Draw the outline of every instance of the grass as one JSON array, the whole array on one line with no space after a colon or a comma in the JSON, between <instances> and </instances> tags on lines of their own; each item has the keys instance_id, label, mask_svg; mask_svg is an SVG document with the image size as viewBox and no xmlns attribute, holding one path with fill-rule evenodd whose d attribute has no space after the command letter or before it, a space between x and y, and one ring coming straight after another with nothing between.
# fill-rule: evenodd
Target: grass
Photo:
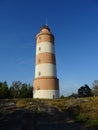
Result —
<instances>
[{"instance_id":1,"label":"grass","mask_svg":"<svg viewBox=\"0 0 98 130\"><path fill-rule=\"evenodd\" d=\"M98 129L98 97L87 97L83 98L70 98L55 100L50 100L46 102L50 103L50 105L52 105L58 108L62 111L69 112L70 116L73 118L74 118L75 121L79 122L83 125L88 129L90 130L91 127L91 129L95 128L93 129Z\"/></svg>"},{"instance_id":2,"label":"grass","mask_svg":"<svg viewBox=\"0 0 98 130\"><path fill-rule=\"evenodd\" d=\"M82 98L82 101L84 102L78 103L77 104L75 107L74 105L69 107L69 111L71 115L72 115L75 120L85 125L86 128L90 128L89 129L93 127L97 127L98 130L98 97L91 97L89 98Z\"/></svg>"},{"instance_id":3,"label":"grass","mask_svg":"<svg viewBox=\"0 0 98 130\"><path fill-rule=\"evenodd\" d=\"M16 107L17 107L21 108L22 106L22 108L28 106L29 104L29 103L28 99L20 99L16 101Z\"/></svg>"}]
</instances>

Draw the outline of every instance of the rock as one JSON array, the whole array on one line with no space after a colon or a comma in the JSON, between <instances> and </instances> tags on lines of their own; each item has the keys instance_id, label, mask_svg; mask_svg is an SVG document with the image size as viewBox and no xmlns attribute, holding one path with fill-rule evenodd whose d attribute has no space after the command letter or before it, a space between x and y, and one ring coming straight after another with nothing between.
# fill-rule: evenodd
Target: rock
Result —
<instances>
[{"instance_id":1,"label":"rock","mask_svg":"<svg viewBox=\"0 0 98 130\"><path fill-rule=\"evenodd\" d=\"M21 130L36 130L37 118L37 113L32 112L28 111L24 113L22 117L22 125Z\"/></svg>"}]
</instances>

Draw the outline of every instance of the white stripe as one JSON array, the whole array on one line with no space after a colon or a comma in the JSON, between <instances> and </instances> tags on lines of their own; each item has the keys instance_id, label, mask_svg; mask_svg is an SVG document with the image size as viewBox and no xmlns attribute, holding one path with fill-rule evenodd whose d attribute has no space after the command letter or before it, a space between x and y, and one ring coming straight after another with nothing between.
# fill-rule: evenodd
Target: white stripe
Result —
<instances>
[{"instance_id":1,"label":"white stripe","mask_svg":"<svg viewBox=\"0 0 98 130\"><path fill-rule=\"evenodd\" d=\"M55 76L56 77L57 76L56 71L56 66L54 64L50 64L46 63L48 64L40 64L36 65L35 72L35 78L37 78L43 76Z\"/></svg>"},{"instance_id":2,"label":"white stripe","mask_svg":"<svg viewBox=\"0 0 98 130\"><path fill-rule=\"evenodd\" d=\"M36 50L36 55L40 53L48 52L51 53L55 53L54 47L53 43L49 42L42 42L38 44L37 43Z\"/></svg>"},{"instance_id":3,"label":"white stripe","mask_svg":"<svg viewBox=\"0 0 98 130\"><path fill-rule=\"evenodd\" d=\"M59 98L59 90L36 90L34 91L33 92L33 97L36 98L40 98L51 99L56 98L54 99Z\"/></svg>"}]
</instances>

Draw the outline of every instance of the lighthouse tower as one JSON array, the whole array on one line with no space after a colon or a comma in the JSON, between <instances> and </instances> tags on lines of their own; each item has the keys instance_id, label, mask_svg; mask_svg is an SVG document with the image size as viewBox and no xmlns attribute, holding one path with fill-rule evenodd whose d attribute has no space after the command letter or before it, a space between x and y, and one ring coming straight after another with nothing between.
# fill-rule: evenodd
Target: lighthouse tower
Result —
<instances>
[{"instance_id":1,"label":"lighthouse tower","mask_svg":"<svg viewBox=\"0 0 98 130\"><path fill-rule=\"evenodd\" d=\"M56 62L54 46L54 36L51 32L49 27L46 25L44 25L40 30L40 31L36 36L36 57L35 74L34 86L33 93L33 97L36 98L55 99L53 98L59 98L59 80L57 78L56 66Z\"/></svg>"}]
</instances>

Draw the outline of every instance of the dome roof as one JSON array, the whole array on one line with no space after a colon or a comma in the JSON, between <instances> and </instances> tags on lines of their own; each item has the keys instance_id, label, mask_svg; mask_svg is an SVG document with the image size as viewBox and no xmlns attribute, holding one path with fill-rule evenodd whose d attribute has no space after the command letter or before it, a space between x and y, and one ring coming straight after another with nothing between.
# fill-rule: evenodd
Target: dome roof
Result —
<instances>
[{"instance_id":1,"label":"dome roof","mask_svg":"<svg viewBox=\"0 0 98 130\"><path fill-rule=\"evenodd\" d=\"M43 25L40 30L40 31L36 36L36 38L40 36L41 35L50 35L53 39L54 41L54 36L51 32L50 27L49 29L48 25Z\"/></svg>"},{"instance_id":2,"label":"dome roof","mask_svg":"<svg viewBox=\"0 0 98 130\"><path fill-rule=\"evenodd\" d=\"M50 29L47 25L43 25L40 30L41 31L43 29L47 29L50 33Z\"/></svg>"}]
</instances>

